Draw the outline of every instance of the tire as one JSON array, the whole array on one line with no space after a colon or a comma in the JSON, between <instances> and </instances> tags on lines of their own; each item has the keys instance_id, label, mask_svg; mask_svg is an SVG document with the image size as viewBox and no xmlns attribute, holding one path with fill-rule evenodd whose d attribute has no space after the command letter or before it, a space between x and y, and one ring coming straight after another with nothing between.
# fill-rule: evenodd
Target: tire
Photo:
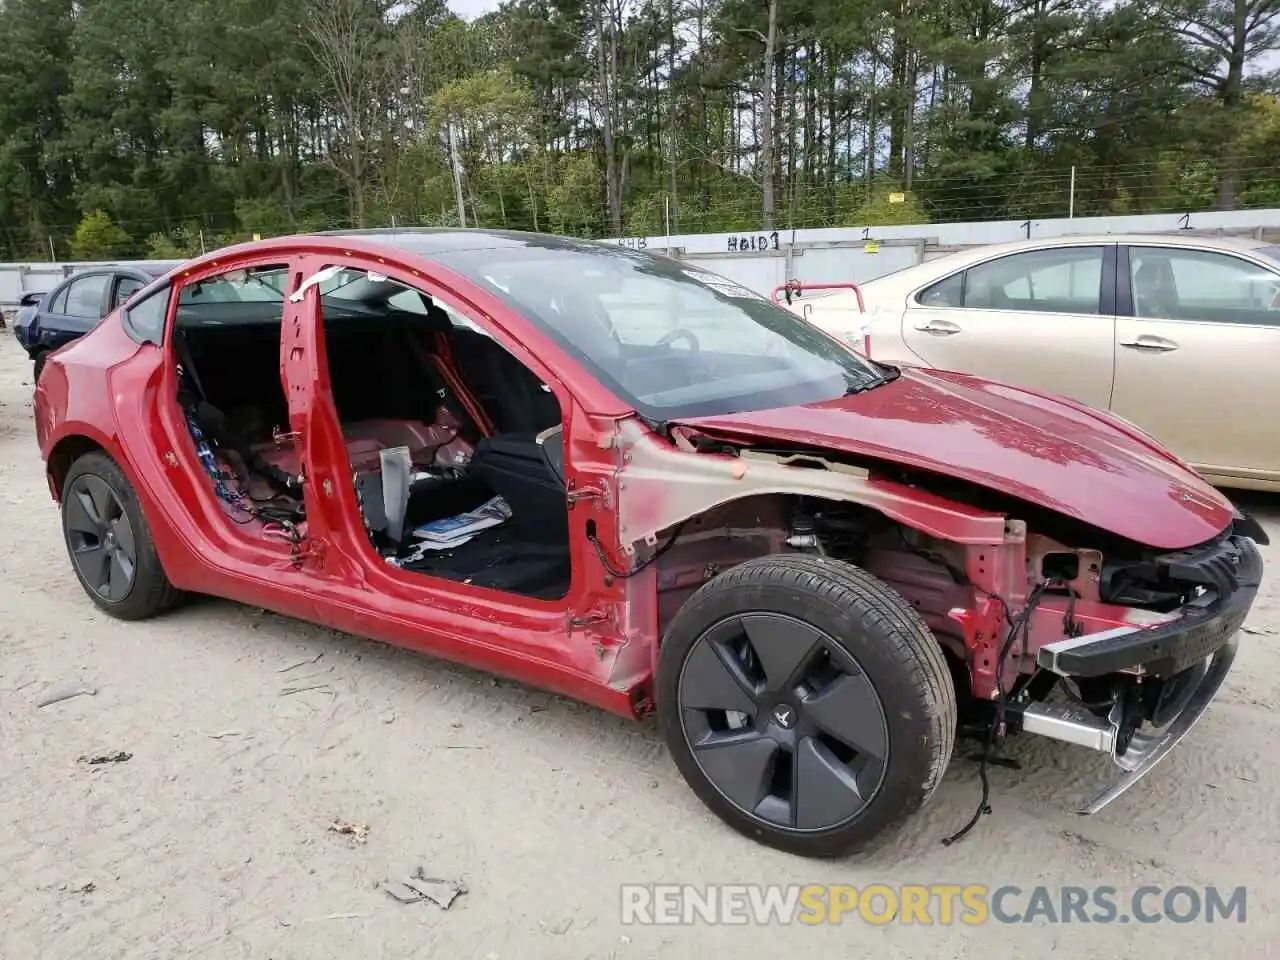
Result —
<instances>
[{"instance_id":1,"label":"tire","mask_svg":"<svg viewBox=\"0 0 1280 960\"><path fill-rule=\"evenodd\" d=\"M134 491L118 465L104 452L92 452L79 457L72 465L64 481L61 499L64 538L73 569L86 593L100 609L121 620L148 619L177 605L184 595L171 585L160 563L149 528Z\"/></svg>"},{"instance_id":2,"label":"tire","mask_svg":"<svg viewBox=\"0 0 1280 960\"><path fill-rule=\"evenodd\" d=\"M942 649L916 611L888 585L848 563L807 555L782 553L745 562L707 582L683 605L665 632L658 665L657 707L664 738L679 770L698 797L731 827L763 844L805 857L837 857L864 851L886 838L933 796L952 754L957 722L956 692Z\"/></svg>"},{"instance_id":3,"label":"tire","mask_svg":"<svg viewBox=\"0 0 1280 960\"><path fill-rule=\"evenodd\" d=\"M45 350L36 354L33 360L33 382L38 382L45 365L49 351Z\"/></svg>"}]
</instances>

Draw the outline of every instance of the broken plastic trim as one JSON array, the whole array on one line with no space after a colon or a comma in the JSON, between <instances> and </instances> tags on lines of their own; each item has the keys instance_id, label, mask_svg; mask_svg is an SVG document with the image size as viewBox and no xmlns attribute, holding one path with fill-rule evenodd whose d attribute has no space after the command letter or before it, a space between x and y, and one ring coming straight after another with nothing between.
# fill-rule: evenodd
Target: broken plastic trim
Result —
<instances>
[{"instance_id":1,"label":"broken plastic trim","mask_svg":"<svg viewBox=\"0 0 1280 960\"><path fill-rule=\"evenodd\" d=\"M1215 697L1233 664L1238 643L1234 636L1208 660L1207 670L1182 710L1162 731L1155 733L1135 733L1123 756L1115 758L1115 762L1125 771L1120 777L1103 788L1077 811L1083 815L1091 815L1100 811L1135 785L1169 754L1200 720Z\"/></svg>"},{"instance_id":2,"label":"broken plastic trim","mask_svg":"<svg viewBox=\"0 0 1280 960\"><path fill-rule=\"evenodd\" d=\"M1261 546L1271 545L1269 536L1259 522L1249 514L1237 507L1233 513L1233 519L1232 534L1248 537Z\"/></svg>"},{"instance_id":3,"label":"broken plastic trim","mask_svg":"<svg viewBox=\"0 0 1280 960\"><path fill-rule=\"evenodd\" d=\"M301 283L298 288L289 298L290 303L300 303L304 299L306 291L313 286L318 285L340 274L345 268L339 265L330 265L319 270Z\"/></svg>"}]
</instances>

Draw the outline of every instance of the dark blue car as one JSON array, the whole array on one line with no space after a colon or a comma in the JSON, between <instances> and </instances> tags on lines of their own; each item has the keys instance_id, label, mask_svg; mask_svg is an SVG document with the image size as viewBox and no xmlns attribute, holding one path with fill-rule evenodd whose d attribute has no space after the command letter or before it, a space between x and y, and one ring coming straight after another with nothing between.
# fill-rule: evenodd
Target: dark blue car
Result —
<instances>
[{"instance_id":1,"label":"dark blue car","mask_svg":"<svg viewBox=\"0 0 1280 960\"><path fill-rule=\"evenodd\" d=\"M45 296L45 292L24 291L18 302L18 308L15 318L15 334L22 343L23 334L16 333L19 327L28 328L38 309L39 305ZM0 328L4 325L3 317L0 317Z\"/></svg>"},{"instance_id":2,"label":"dark blue car","mask_svg":"<svg viewBox=\"0 0 1280 960\"><path fill-rule=\"evenodd\" d=\"M15 335L33 361L34 375L37 380L50 352L90 331L109 313L139 290L178 265L181 261L148 261L88 268L73 275L43 296L35 310L21 310L14 325Z\"/></svg>"}]
</instances>

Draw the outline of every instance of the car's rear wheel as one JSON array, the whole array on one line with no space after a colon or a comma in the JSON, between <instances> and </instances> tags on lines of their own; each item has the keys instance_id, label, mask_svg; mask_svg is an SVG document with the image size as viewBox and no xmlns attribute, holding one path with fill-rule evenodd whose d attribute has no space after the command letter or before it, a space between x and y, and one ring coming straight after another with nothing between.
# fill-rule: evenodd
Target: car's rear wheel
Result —
<instances>
[{"instance_id":1,"label":"car's rear wheel","mask_svg":"<svg viewBox=\"0 0 1280 960\"><path fill-rule=\"evenodd\" d=\"M93 452L76 459L64 481L61 500L64 535L73 568L85 591L97 606L115 617L127 620L147 619L175 605L182 596L168 581L156 552L150 530L133 489L116 463L105 453Z\"/></svg>"},{"instance_id":2,"label":"car's rear wheel","mask_svg":"<svg viewBox=\"0 0 1280 960\"><path fill-rule=\"evenodd\" d=\"M915 610L884 582L844 562L790 553L764 557L740 565L708 582L683 606L666 631L659 661L657 706L664 735L675 762L694 792L730 826L758 841L802 856L832 857L863 850L906 820L935 790L950 759L956 728L956 695L941 648Z\"/></svg>"},{"instance_id":3,"label":"car's rear wheel","mask_svg":"<svg viewBox=\"0 0 1280 960\"><path fill-rule=\"evenodd\" d=\"M36 354L33 361L33 380L38 381L45 366L49 351L45 350Z\"/></svg>"}]
</instances>

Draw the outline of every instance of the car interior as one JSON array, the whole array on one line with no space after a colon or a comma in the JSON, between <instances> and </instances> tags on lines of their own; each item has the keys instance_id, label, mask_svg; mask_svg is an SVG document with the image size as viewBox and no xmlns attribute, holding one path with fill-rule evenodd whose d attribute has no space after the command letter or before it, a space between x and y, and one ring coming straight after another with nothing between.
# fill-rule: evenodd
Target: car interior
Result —
<instances>
[{"instance_id":1,"label":"car interior","mask_svg":"<svg viewBox=\"0 0 1280 960\"><path fill-rule=\"evenodd\" d=\"M1165 258L1145 260L1133 273L1133 296L1136 315L1140 317L1165 318L1177 318L1179 310L1177 287L1169 261Z\"/></svg>"},{"instance_id":2,"label":"car interior","mask_svg":"<svg viewBox=\"0 0 1280 960\"><path fill-rule=\"evenodd\" d=\"M1243 260L1195 251L1157 251L1134 248L1130 250L1134 314L1139 318L1197 320L1216 323L1276 325L1280 320L1280 281L1274 275Z\"/></svg>"},{"instance_id":3,"label":"car interior","mask_svg":"<svg viewBox=\"0 0 1280 960\"><path fill-rule=\"evenodd\" d=\"M465 325L425 294L361 271L341 271L320 288L331 397L345 436L352 481L371 546L386 562L404 570L543 599L558 599L568 593L570 572L561 411L554 395L528 368L488 335ZM173 344L179 369L179 398L195 447L215 493L247 535L297 541L306 521L302 484L302 451L289 430L287 403L279 371L284 268L267 268L182 289Z\"/></svg>"},{"instance_id":4,"label":"car interior","mask_svg":"<svg viewBox=\"0 0 1280 960\"><path fill-rule=\"evenodd\" d=\"M1053 259L1040 253L1013 255L973 267L965 272L963 307L969 308L1080 314L1098 313L1102 272L1102 254L1099 248L1081 250L1061 251Z\"/></svg>"}]
</instances>

